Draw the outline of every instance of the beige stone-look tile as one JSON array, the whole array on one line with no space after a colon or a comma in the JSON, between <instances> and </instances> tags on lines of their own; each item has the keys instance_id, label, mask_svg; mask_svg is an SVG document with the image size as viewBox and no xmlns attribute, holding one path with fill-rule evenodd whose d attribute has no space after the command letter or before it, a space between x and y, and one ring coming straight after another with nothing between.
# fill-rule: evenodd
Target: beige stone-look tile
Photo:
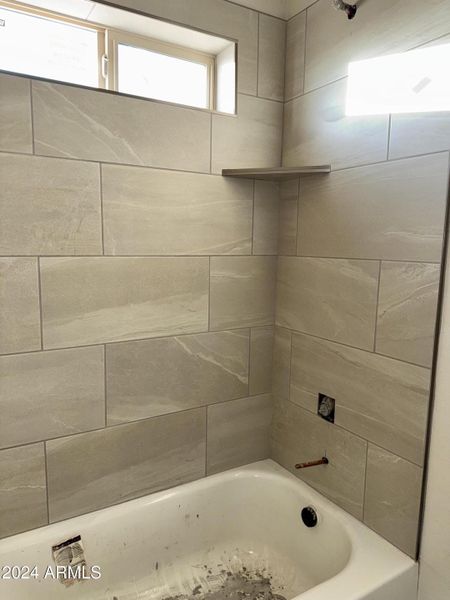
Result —
<instances>
[{"instance_id":1,"label":"beige stone-look tile","mask_svg":"<svg viewBox=\"0 0 450 600\"><path fill-rule=\"evenodd\" d=\"M286 33L286 21L263 14L259 14L259 37L258 86L258 96L281 101L284 99L284 76Z\"/></svg>"},{"instance_id":2,"label":"beige stone-look tile","mask_svg":"<svg viewBox=\"0 0 450 600\"><path fill-rule=\"evenodd\" d=\"M211 257L210 290L210 330L269 325L273 324L274 314L274 308L276 261L276 257Z\"/></svg>"},{"instance_id":3,"label":"beige stone-look tile","mask_svg":"<svg viewBox=\"0 0 450 600\"><path fill-rule=\"evenodd\" d=\"M280 257L278 261L276 323L281 326L364 349L372 349L374 343L379 264L374 261L289 257Z\"/></svg>"},{"instance_id":4,"label":"beige stone-look tile","mask_svg":"<svg viewBox=\"0 0 450 600\"><path fill-rule=\"evenodd\" d=\"M0 258L0 353L13 353L40 349L41 345L39 301L38 292L38 275L37 258Z\"/></svg>"},{"instance_id":5,"label":"beige stone-look tile","mask_svg":"<svg viewBox=\"0 0 450 600\"><path fill-rule=\"evenodd\" d=\"M297 230L298 210L299 180L295 179L286 181L281 183L280 188L279 228L278 243L278 255L296 255L297 245Z\"/></svg>"},{"instance_id":6,"label":"beige stone-look tile","mask_svg":"<svg viewBox=\"0 0 450 600\"><path fill-rule=\"evenodd\" d=\"M273 356L272 379L272 385L273 395L275 400L289 400L291 351L291 331L280 327L274 327L274 333Z\"/></svg>"},{"instance_id":7,"label":"beige stone-look tile","mask_svg":"<svg viewBox=\"0 0 450 600\"><path fill-rule=\"evenodd\" d=\"M274 167L280 165L283 103L243 95L239 95L237 116L217 114L212 114L212 172L221 173L222 169L229 168Z\"/></svg>"},{"instance_id":8,"label":"beige stone-look tile","mask_svg":"<svg viewBox=\"0 0 450 600\"><path fill-rule=\"evenodd\" d=\"M284 119L283 166L331 164L334 170L364 164L379 162L387 158L388 126L389 119L388 115L377 116L347 117L345 113L346 93L347 81L342 80L302 96L285 104Z\"/></svg>"},{"instance_id":9,"label":"beige stone-look tile","mask_svg":"<svg viewBox=\"0 0 450 600\"><path fill-rule=\"evenodd\" d=\"M285 86L285 101L289 100L303 93L304 66L305 58L306 13L305 10L297 15L287 23L286 42Z\"/></svg>"},{"instance_id":10,"label":"beige stone-look tile","mask_svg":"<svg viewBox=\"0 0 450 600\"><path fill-rule=\"evenodd\" d=\"M208 175L165 171L136 167L104 165L102 171L103 210L105 226L105 253L123 255L232 254L251 254L253 187L251 181L240 181Z\"/></svg>"},{"instance_id":11,"label":"beige stone-look tile","mask_svg":"<svg viewBox=\"0 0 450 600\"><path fill-rule=\"evenodd\" d=\"M308 9L307 28L305 90L311 90L347 75L349 62L401 52L448 33L448 17L450 9L450 0L435 0L425 3L421 0L378 0L374 2L360 2L357 17L349 23L344 14L339 11L330 10L330 0L320 0Z\"/></svg>"},{"instance_id":12,"label":"beige stone-look tile","mask_svg":"<svg viewBox=\"0 0 450 600\"><path fill-rule=\"evenodd\" d=\"M392 120L390 137L389 158L392 159L431 153L435 152L446 151L450 149L450 116L449 112L437 112L433 113L407 114L398 114L392 115Z\"/></svg>"},{"instance_id":13,"label":"beige stone-look tile","mask_svg":"<svg viewBox=\"0 0 450 600\"><path fill-rule=\"evenodd\" d=\"M0 199L0 208L2 216L0 228L0 254L19 255L41 254L46 255L89 255L102 253L100 182L99 166L91 163L39 157L2 154L0 158L0 177L3 189Z\"/></svg>"},{"instance_id":14,"label":"beige stone-look tile","mask_svg":"<svg viewBox=\"0 0 450 600\"><path fill-rule=\"evenodd\" d=\"M448 179L448 154L433 155L350 169L332 173L326 177L314 176L302 178L299 208L299 230L298 255L317 256L429 261L440 262L445 216Z\"/></svg>"},{"instance_id":15,"label":"beige stone-look tile","mask_svg":"<svg viewBox=\"0 0 450 600\"><path fill-rule=\"evenodd\" d=\"M47 505L44 448L42 443L0 451L0 538L43 526L47 524Z\"/></svg>"},{"instance_id":16,"label":"beige stone-look tile","mask_svg":"<svg viewBox=\"0 0 450 600\"><path fill-rule=\"evenodd\" d=\"M376 343L376 352L410 362L430 367L432 362L439 285L440 269L440 264L413 263L395 262L396 263L383 262L381 272L378 311Z\"/></svg>"},{"instance_id":17,"label":"beige stone-look tile","mask_svg":"<svg viewBox=\"0 0 450 600\"><path fill-rule=\"evenodd\" d=\"M258 13L233 3L220 0L150 0L121 0L115 3L120 7L127 8L178 23L182 23L207 32L239 41L238 64L238 86L241 93L256 94L257 80ZM97 5L90 17L98 22L102 22L100 10L101 6Z\"/></svg>"},{"instance_id":18,"label":"beige stone-look tile","mask_svg":"<svg viewBox=\"0 0 450 600\"><path fill-rule=\"evenodd\" d=\"M90 430L105 426L104 371L103 348L99 346L94 347L21 354L0 357L0 412L2 416L0 423L0 447L5 447L33 442Z\"/></svg>"},{"instance_id":19,"label":"beige stone-look tile","mask_svg":"<svg viewBox=\"0 0 450 600\"><path fill-rule=\"evenodd\" d=\"M41 259L43 334L45 348L63 347L159 336L207 331L208 325L208 257L198 258L95 257L91 258L51 258Z\"/></svg>"},{"instance_id":20,"label":"beige stone-look tile","mask_svg":"<svg viewBox=\"0 0 450 600\"><path fill-rule=\"evenodd\" d=\"M277 183L268 181L255 181L254 215L253 234L253 255L277 255L279 219L279 186Z\"/></svg>"},{"instance_id":21,"label":"beige stone-look tile","mask_svg":"<svg viewBox=\"0 0 450 600\"><path fill-rule=\"evenodd\" d=\"M206 409L202 408L163 416L51 441L47 443L47 457L50 521L53 522L95 510L200 478L205 474Z\"/></svg>"},{"instance_id":22,"label":"beige stone-look tile","mask_svg":"<svg viewBox=\"0 0 450 600\"><path fill-rule=\"evenodd\" d=\"M269 432L272 415L272 399L270 393L231 401L213 405L208 407L207 471L208 475L268 458L270 450L269 443Z\"/></svg>"},{"instance_id":23,"label":"beige stone-look tile","mask_svg":"<svg viewBox=\"0 0 450 600\"><path fill-rule=\"evenodd\" d=\"M410 556L415 557L418 532L422 482L423 473L421 468L399 457L376 446L369 444L368 455L366 488L364 510L364 520L366 524Z\"/></svg>"},{"instance_id":24,"label":"beige stone-look tile","mask_svg":"<svg viewBox=\"0 0 450 600\"><path fill-rule=\"evenodd\" d=\"M16 77L5 74L0 74L0 150L5 151L28 153L32 153L33 149L32 142L30 81L25 78Z\"/></svg>"},{"instance_id":25,"label":"beige stone-look tile","mask_svg":"<svg viewBox=\"0 0 450 600\"><path fill-rule=\"evenodd\" d=\"M364 479L366 459L367 442L287 401L282 401L275 404L271 438L271 457L285 468L329 498L357 518L362 518L364 494ZM295 469L295 463L317 460L326 455L330 463L316 468L300 470Z\"/></svg>"},{"instance_id":26,"label":"beige stone-look tile","mask_svg":"<svg viewBox=\"0 0 450 600\"><path fill-rule=\"evenodd\" d=\"M354 433L418 464L423 464L427 420L430 374L427 369L338 344L303 335L293 335L290 400L315 414L317 410L318 394L323 393L336 399L335 423Z\"/></svg>"},{"instance_id":27,"label":"beige stone-look tile","mask_svg":"<svg viewBox=\"0 0 450 600\"><path fill-rule=\"evenodd\" d=\"M33 82L33 99L35 150L37 154L75 158L105 162L133 164L205 172L210 170L210 115L206 112L143 99L139 99L58 84Z\"/></svg>"},{"instance_id":28,"label":"beige stone-look tile","mask_svg":"<svg viewBox=\"0 0 450 600\"><path fill-rule=\"evenodd\" d=\"M267 327L254 328L251 330L250 345L250 377L249 381L250 393L252 395L268 393L272 391L272 368L274 335L274 329L272 325Z\"/></svg>"},{"instance_id":29,"label":"beige stone-look tile","mask_svg":"<svg viewBox=\"0 0 450 600\"><path fill-rule=\"evenodd\" d=\"M115 424L178 411L245 396L248 392L249 346L249 330L237 330L225 332L209 333L107 345L107 396L108 424Z\"/></svg>"}]
</instances>

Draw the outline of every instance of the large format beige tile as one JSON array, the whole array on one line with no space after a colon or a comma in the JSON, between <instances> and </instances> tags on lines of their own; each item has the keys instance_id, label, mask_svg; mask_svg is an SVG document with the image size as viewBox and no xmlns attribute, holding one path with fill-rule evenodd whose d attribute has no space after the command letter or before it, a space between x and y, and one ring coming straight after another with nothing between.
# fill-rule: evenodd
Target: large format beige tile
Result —
<instances>
[{"instance_id":1,"label":"large format beige tile","mask_svg":"<svg viewBox=\"0 0 450 600\"><path fill-rule=\"evenodd\" d=\"M32 153L32 136L31 113L30 82L28 79L16 77L5 74L0 74L0 150L5 151L28 153Z\"/></svg>"},{"instance_id":2,"label":"large format beige tile","mask_svg":"<svg viewBox=\"0 0 450 600\"><path fill-rule=\"evenodd\" d=\"M430 373L427 369L345 346L304 335L293 335L290 397L291 401L315 413L317 409L318 394L323 393L336 399L335 423L350 431L418 464L423 462L426 432Z\"/></svg>"},{"instance_id":3,"label":"large format beige tile","mask_svg":"<svg viewBox=\"0 0 450 600\"><path fill-rule=\"evenodd\" d=\"M272 167L280 166L281 146L281 133L283 109L283 103L242 95L238 96L238 116L212 114L212 171L219 174L223 168Z\"/></svg>"},{"instance_id":4,"label":"large format beige tile","mask_svg":"<svg viewBox=\"0 0 450 600\"><path fill-rule=\"evenodd\" d=\"M152 15L175 22L188 25L206 32L224 36L239 41L238 64L238 84L240 92L256 95L257 77L258 16L256 12L235 4L221 0L150 0L120 0L112 3L120 7L133 9L145 14ZM90 17L102 23L100 6L96 6Z\"/></svg>"},{"instance_id":5,"label":"large format beige tile","mask_svg":"<svg viewBox=\"0 0 450 600\"><path fill-rule=\"evenodd\" d=\"M277 295L276 320L277 325L366 349L372 349L374 342L379 265L374 261L289 257L280 257L277 276L278 280Z\"/></svg>"},{"instance_id":6,"label":"large format beige tile","mask_svg":"<svg viewBox=\"0 0 450 600\"><path fill-rule=\"evenodd\" d=\"M275 401L289 399L290 374L291 354L291 339L292 335L290 330L279 327L274 327L274 334L272 376L272 388Z\"/></svg>"},{"instance_id":7,"label":"large format beige tile","mask_svg":"<svg viewBox=\"0 0 450 600\"><path fill-rule=\"evenodd\" d=\"M202 477L205 473L205 459L206 409L202 408L154 418L48 442L47 455L49 505L51 522L81 514L177 485Z\"/></svg>"},{"instance_id":8,"label":"large format beige tile","mask_svg":"<svg viewBox=\"0 0 450 600\"><path fill-rule=\"evenodd\" d=\"M269 443L269 432L272 414L272 401L270 393L265 395L249 397L213 405L208 407L207 474L212 474L239 466L268 458L270 450Z\"/></svg>"},{"instance_id":9,"label":"large format beige tile","mask_svg":"<svg viewBox=\"0 0 450 600\"><path fill-rule=\"evenodd\" d=\"M43 443L0 451L0 538L39 527L47 524L47 505L44 450Z\"/></svg>"},{"instance_id":10,"label":"large format beige tile","mask_svg":"<svg viewBox=\"0 0 450 600\"><path fill-rule=\"evenodd\" d=\"M205 172L210 170L210 115L205 111L195 110L152 101L125 97L98 91L41 82L33 82L33 100L35 147L36 153L51 156L60 156L115 163L124 163Z\"/></svg>"},{"instance_id":11,"label":"large format beige tile","mask_svg":"<svg viewBox=\"0 0 450 600\"><path fill-rule=\"evenodd\" d=\"M33 258L0 258L0 353L12 353L39 349L41 345L39 300L38 293L38 273L37 260Z\"/></svg>"},{"instance_id":12,"label":"large format beige tile","mask_svg":"<svg viewBox=\"0 0 450 600\"><path fill-rule=\"evenodd\" d=\"M349 63L355 61L403 51L448 33L448 16L450 9L450 0L434 0L425 3L421 0L379 0L375 2L365 1L359 3L357 18L349 22L342 12L330 10L330 0L320 0L308 9L307 26L305 89L310 90L347 75Z\"/></svg>"},{"instance_id":13,"label":"large format beige tile","mask_svg":"<svg viewBox=\"0 0 450 600\"><path fill-rule=\"evenodd\" d=\"M272 366L273 354L274 332L273 325L266 327L260 327L251 329L250 346L250 371L249 386L251 395L268 393L272 391Z\"/></svg>"},{"instance_id":14,"label":"large format beige tile","mask_svg":"<svg viewBox=\"0 0 450 600\"><path fill-rule=\"evenodd\" d=\"M2 182L3 191L0 197L0 208L2 216L0 228L0 254L25 255L102 254L100 183L99 166L91 163L39 157L2 154L0 158L0 178Z\"/></svg>"},{"instance_id":15,"label":"large format beige tile","mask_svg":"<svg viewBox=\"0 0 450 600\"><path fill-rule=\"evenodd\" d=\"M272 446L271 457L291 472L358 518L362 518L364 493L364 482L367 442L340 428L333 425L287 401L275 403L275 409L272 428ZM294 467L296 463L319 459L326 455L330 462L317 468L298 470Z\"/></svg>"},{"instance_id":16,"label":"large format beige tile","mask_svg":"<svg viewBox=\"0 0 450 600\"><path fill-rule=\"evenodd\" d=\"M251 181L240 181L208 175L157 170L123 166L103 165L102 172L103 210L105 226L105 254L155 255L196 254L250 254L252 233L252 207L253 187Z\"/></svg>"},{"instance_id":17,"label":"large format beige tile","mask_svg":"<svg viewBox=\"0 0 450 600\"><path fill-rule=\"evenodd\" d=\"M299 204L299 230L298 253L307 256L317 256L429 261L440 261L445 216L448 180L448 154L433 155L356 168L332 173L327 177L311 176L301 180L301 200Z\"/></svg>"},{"instance_id":18,"label":"large format beige tile","mask_svg":"<svg viewBox=\"0 0 450 600\"><path fill-rule=\"evenodd\" d=\"M419 523L419 517L422 483L422 469L376 446L369 444L368 454L366 487L364 511L364 522L370 527L389 541L411 556L415 557Z\"/></svg>"},{"instance_id":19,"label":"large format beige tile","mask_svg":"<svg viewBox=\"0 0 450 600\"><path fill-rule=\"evenodd\" d=\"M278 243L279 211L279 186L277 183L268 181L255 181L254 215L253 232L253 255L276 255Z\"/></svg>"},{"instance_id":20,"label":"large format beige tile","mask_svg":"<svg viewBox=\"0 0 450 600\"><path fill-rule=\"evenodd\" d=\"M304 66L305 58L306 13L305 11L297 15L287 23L286 40L285 84L285 99L286 101L298 96L303 93Z\"/></svg>"},{"instance_id":21,"label":"large format beige tile","mask_svg":"<svg viewBox=\"0 0 450 600\"><path fill-rule=\"evenodd\" d=\"M208 258L157 258L98 257L94 258L49 258L41 260L42 304L44 348L49 348L153 337L175 334L206 331L208 326Z\"/></svg>"},{"instance_id":22,"label":"large format beige tile","mask_svg":"<svg viewBox=\"0 0 450 600\"><path fill-rule=\"evenodd\" d=\"M6 356L0 358L0 410L2 417L0 423L0 447L7 447L76 433L104 426L105 418L103 347L82 348Z\"/></svg>"},{"instance_id":23,"label":"large format beige tile","mask_svg":"<svg viewBox=\"0 0 450 600\"><path fill-rule=\"evenodd\" d=\"M286 32L286 23L282 20L263 14L259 14L259 43L258 48L259 52L258 69L258 96L281 101L284 99L284 75Z\"/></svg>"},{"instance_id":24,"label":"large format beige tile","mask_svg":"<svg viewBox=\"0 0 450 600\"><path fill-rule=\"evenodd\" d=\"M273 324L274 312L276 257L256 257L211 257L210 294L210 330L221 330L229 328L269 325Z\"/></svg>"},{"instance_id":25,"label":"large format beige tile","mask_svg":"<svg viewBox=\"0 0 450 600\"><path fill-rule=\"evenodd\" d=\"M248 395L249 330L237 330L226 332L209 333L107 345L107 392L108 424L114 424L178 411Z\"/></svg>"},{"instance_id":26,"label":"large format beige tile","mask_svg":"<svg viewBox=\"0 0 450 600\"><path fill-rule=\"evenodd\" d=\"M342 80L302 96L285 104L284 118L283 165L288 166L323 164L331 164L333 169L337 169L386 160L387 156L388 128L389 115L364 117L349 117L345 115L346 92L347 80Z\"/></svg>"},{"instance_id":27,"label":"large format beige tile","mask_svg":"<svg viewBox=\"0 0 450 600\"><path fill-rule=\"evenodd\" d=\"M282 182L280 186L279 230L278 239L278 255L296 255L297 245L297 231L298 209L299 185L299 180L295 179Z\"/></svg>"},{"instance_id":28,"label":"large format beige tile","mask_svg":"<svg viewBox=\"0 0 450 600\"><path fill-rule=\"evenodd\" d=\"M430 367L432 361L440 271L440 265L423 263L383 262L381 270L376 341L376 352L403 360Z\"/></svg>"},{"instance_id":29,"label":"large format beige tile","mask_svg":"<svg viewBox=\"0 0 450 600\"><path fill-rule=\"evenodd\" d=\"M398 114L392 115L392 120L390 137L389 158L392 159L436 152L445 151L450 149L450 116L449 112L437 112L435 113L403 114Z\"/></svg>"}]
</instances>

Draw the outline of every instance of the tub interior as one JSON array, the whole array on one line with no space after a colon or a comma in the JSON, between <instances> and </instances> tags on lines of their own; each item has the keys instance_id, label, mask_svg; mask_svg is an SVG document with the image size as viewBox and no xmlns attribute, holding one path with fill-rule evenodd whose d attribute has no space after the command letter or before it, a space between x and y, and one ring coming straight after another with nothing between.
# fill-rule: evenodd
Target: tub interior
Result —
<instances>
[{"instance_id":1,"label":"tub interior","mask_svg":"<svg viewBox=\"0 0 450 600\"><path fill-rule=\"evenodd\" d=\"M319 522L317 527L308 529L301 520L301 509L311 503L292 482L282 477L241 472L233 476L205 480L196 495L183 488L87 515L45 528L34 534L40 539L33 541L32 534L23 534L22 548L15 557L11 548L5 549L9 560L25 562L39 560L42 570L51 560L50 547L65 537L81 534L88 565L100 565L102 572L102 580L77 583L66 589L58 582L42 580L40 588L34 582L20 582L20 587L11 584L11 600L22 600L28 583L33 598L80 598L118 600L251 600L291 599L339 573L348 562L351 552L351 543L343 526L323 507L317 508ZM45 593L36 596L37 587Z\"/></svg>"}]
</instances>

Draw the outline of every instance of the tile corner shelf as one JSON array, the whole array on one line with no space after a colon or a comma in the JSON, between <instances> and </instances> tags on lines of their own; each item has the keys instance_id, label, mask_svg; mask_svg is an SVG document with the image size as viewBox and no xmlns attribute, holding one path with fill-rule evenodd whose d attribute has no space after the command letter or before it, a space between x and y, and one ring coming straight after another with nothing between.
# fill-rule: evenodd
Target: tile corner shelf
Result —
<instances>
[{"instance_id":1,"label":"tile corner shelf","mask_svg":"<svg viewBox=\"0 0 450 600\"><path fill-rule=\"evenodd\" d=\"M320 173L325 174L331 172L331 165L320 165L318 166L290 167L256 168L228 169L222 169L222 176L229 177L268 180L280 180L293 179L303 175Z\"/></svg>"}]
</instances>

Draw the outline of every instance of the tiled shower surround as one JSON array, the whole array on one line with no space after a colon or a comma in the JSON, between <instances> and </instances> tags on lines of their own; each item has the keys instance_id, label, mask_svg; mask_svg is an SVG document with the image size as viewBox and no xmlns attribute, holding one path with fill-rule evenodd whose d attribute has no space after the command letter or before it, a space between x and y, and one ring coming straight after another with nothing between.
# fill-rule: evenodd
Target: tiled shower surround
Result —
<instances>
[{"instance_id":1,"label":"tiled shower surround","mask_svg":"<svg viewBox=\"0 0 450 600\"><path fill-rule=\"evenodd\" d=\"M349 60L412 48L448 33L448 1L436 1L432 11L420 0L365 2L352 25L321 0L286 22L223 0L122 0L121 5L239 40L238 117L0 74L0 274L1 380L0 415L0 533L3 537L270 456L292 471L294 463L329 455L330 465L296 474L408 553L414 556L422 473L435 316L448 185L450 121L442 115L345 118L345 67ZM333 173L281 184L221 178L222 167L279 166L281 157L285 165L332 163ZM316 415L318 392L336 398L336 423L331 425ZM273 389L276 408L271 429Z\"/></svg>"}]
</instances>

